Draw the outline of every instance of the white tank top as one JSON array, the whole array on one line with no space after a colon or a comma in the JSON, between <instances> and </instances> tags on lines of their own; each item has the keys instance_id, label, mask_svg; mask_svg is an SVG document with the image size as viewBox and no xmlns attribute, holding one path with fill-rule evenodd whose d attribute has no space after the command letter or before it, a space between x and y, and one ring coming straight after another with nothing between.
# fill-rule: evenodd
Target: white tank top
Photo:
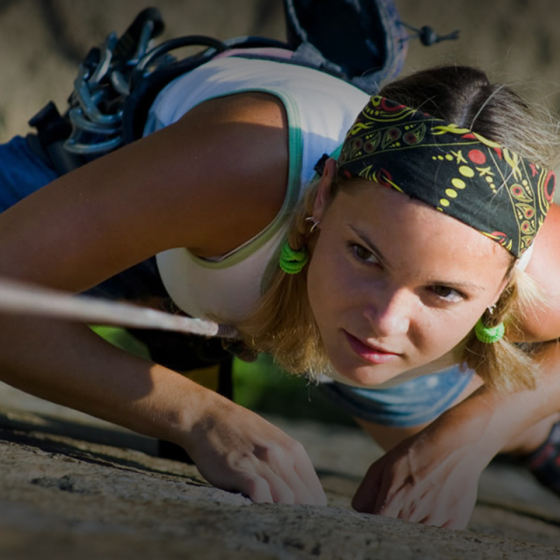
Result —
<instances>
[{"instance_id":1,"label":"white tank top","mask_svg":"<svg viewBox=\"0 0 560 560\"><path fill-rule=\"evenodd\" d=\"M350 84L319 71L291 64L274 61L229 57L214 60L176 79L161 91L150 110L145 130L148 134L173 123L198 104L210 99L243 92L263 92L276 96L285 106L289 127L289 165L287 193L281 210L272 222L256 236L227 255L212 259L197 258L184 248L174 248L156 255L158 268L164 285L175 304L190 316L205 318L215 316L226 322L233 321L245 315L259 298L268 265L275 266L278 249L285 236L290 213L315 175L314 166L324 153L331 154L339 148L347 131L368 99L368 95Z\"/></svg>"}]
</instances>

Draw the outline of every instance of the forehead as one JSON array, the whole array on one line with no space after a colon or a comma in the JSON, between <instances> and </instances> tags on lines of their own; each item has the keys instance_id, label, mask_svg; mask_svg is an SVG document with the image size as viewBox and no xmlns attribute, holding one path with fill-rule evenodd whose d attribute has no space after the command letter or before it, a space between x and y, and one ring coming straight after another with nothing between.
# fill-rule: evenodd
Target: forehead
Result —
<instances>
[{"instance_id":1,"label":"forehead","mask_svg":"<svg viewBox=\"0 0 560 560\"><path fill-rule=\"evenodd\" d=\"M420 201L412 199L406 195L369 181L354 181L351 188L340 191L331 205L336 218L348 227L371 238L379 250L396 264L411 259L411 253L426 259L426 265L439 269L456 266L458 274L462 270L472 269L476 271L479 267L489 267L501 271L502 277L511 261L511 255L497 243L473 228L447 215Z\"/></svg>"}]
</instances>

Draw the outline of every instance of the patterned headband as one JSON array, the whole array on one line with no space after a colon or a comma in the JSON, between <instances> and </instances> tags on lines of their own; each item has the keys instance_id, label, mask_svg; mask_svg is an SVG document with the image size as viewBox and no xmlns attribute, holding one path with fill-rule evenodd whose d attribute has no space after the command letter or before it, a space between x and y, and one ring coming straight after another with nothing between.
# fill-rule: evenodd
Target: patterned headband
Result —
<instances>
[{"instance_id":1,"label":"patterned headband","mask_svg":"<svg viewBox=\"0 0 560 560\"><path fill-rule=\"evenodd\" d=\"M554 173L526 160L510 150L471 131L379 96L373 96L347 134L338 162L340 172L347 177L357 176L397 190L422 201L476 229L501 245L516 257L520 257L529 247L543 222L553 198L555 183Z\"/></svg>"}]
</instances>

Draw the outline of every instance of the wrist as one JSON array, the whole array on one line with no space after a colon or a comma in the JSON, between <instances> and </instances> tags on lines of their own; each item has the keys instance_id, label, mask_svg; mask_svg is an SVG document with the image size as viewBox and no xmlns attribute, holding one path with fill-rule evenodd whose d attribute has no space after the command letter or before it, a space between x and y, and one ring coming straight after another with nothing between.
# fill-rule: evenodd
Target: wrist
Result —
<instances>
[{"instance_id":1,"label":"wrist","mask_svg":"<svg viewBox=\"0 0 560 560\"><path fill-rule=\"evenodd\" d=\"M137 414L137 425L131 427L137 431L153 437L174 443L186 449L190 446L197 427L215 406L214 401L219 395L182 375L156 364L152 369L152 389L148 395L136 402Z\"/></svg>"},{"instance_id":2,"label":"wrist","mask_svg":"<svg viewBox=\"0 0 560 560\"><path fill-rule=\"evenodd\" d=\"M228 417L230 408L237 406L233 402L212 390L206 388L188 379L181 376L184 385L182 393L177 395L173 409L165 428L167 433L166 439L183 447L193 458L195 454L195 449L202 440L206 438L208 433L216 423L218 415Z\"/></svg>"},{"instance_id":3,"label":"wrist","mask_svg":"<svg viewBox=\"0 0 560 560\"><path fill-rule=\"evenodd\" d=\"M461 403L447 411L426 428L427 436L443 449L463 449L463 451L468 452L470 457L469 464L477 466L482 471L500 450L503 444L502 440L507 441L506 434L489 428L491 424L491 415L489 410L484 408L479 409L475 415L468 407L461 407Z\"/></svg>"}]
</instances>

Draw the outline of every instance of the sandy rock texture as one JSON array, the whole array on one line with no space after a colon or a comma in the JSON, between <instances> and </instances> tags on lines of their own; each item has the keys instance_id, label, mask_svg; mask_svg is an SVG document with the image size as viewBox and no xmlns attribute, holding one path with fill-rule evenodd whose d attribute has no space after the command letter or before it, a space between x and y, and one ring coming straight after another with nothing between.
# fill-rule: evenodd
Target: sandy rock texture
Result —
<instances>
[{"instance_id":1,"label":"sandy rock texture","mask_svg":"<svg viewBox=\"0 0 560 560\"><path fill-rule=\"evenodd\" d=\"M20 428L0 429L0 557L7 560L148 558L225 559L307 559L344 560L384 558L390 560L479 558L484 559L549 559L560 557L559 530L547 536L542 529L520 530L524 521L537 522L509 512L517 521L517 529L503 508L479 506L472 531L451 531L356 513L350 510L349 500L360 479L352 473L364 453L352 454L352 446L367 444L359 432L346 428L330 429L330 438L314 424L284 424L284 428L295 431L301 439L315 439L314 459L329 499L329 507L257 505L241 496L209 487L192 466L155 457L141 451L93 443L41 430L40 416L2 410L0 424L18 424ZM338 440L340 452L353 467L320 468L328 448ZM493 536L488 529L494 515Z\"/></svg>"},{"instance_id":2,"label":"sandy rock texture","mask_svg":"<svg viewBox=\"0 0 560 560\"><path fill-rule=\"evenodd\" d=\"M453 531L352 512L350 500L369 465L381 452L361 430L272 417L271 421L304 444L317 470L328 497L328 507L257 505L240 495L210 487L192 465L157 457L155 441L66 409L33 398L0 384L0 558L8 560L148 558L169 559L307 559L344 560L385 558L398 560L435 559L560 559L560 499L541 488L525 473L506 465L492 465L482 476L478 502L467 531Z\"/></svg>"}]
</instances>

